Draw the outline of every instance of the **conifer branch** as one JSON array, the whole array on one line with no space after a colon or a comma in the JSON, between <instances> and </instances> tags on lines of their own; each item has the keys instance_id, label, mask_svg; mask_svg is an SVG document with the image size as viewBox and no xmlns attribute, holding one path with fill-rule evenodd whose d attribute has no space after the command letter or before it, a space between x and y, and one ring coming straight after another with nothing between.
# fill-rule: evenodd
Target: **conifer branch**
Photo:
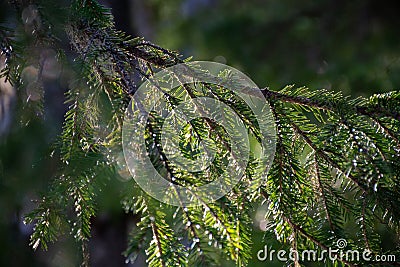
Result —
<instances>
[{"instance_id":1,"label":"conifer branch","mask_svg":"<svg viewBox=\"0 0 400 267\"><path fill-rule=\"evenodd\" d=\"M289 87L276 92L267 88L260 90L271 106L277 131L277 145L276 154L266 182L259 191L249 193L241 183L223 198L213 203L207 203L191 189L186 192L199 201L199 207L186 207L176 185L195 186L211 181L224 168L222 156L215 160L215 172L208 176L202 173L195 174L180 169L168 159L160 144L161 118L151 113L146 126L148 143L154 145L154 149L148 149L158 169L171 184L175 194L183 209L174 217L175 223L166 220L172 208L166 205L154 204L150 197L132 187L129 210L143 219L136 226L139 235L130 237L127 257L133 261L136 251L146 250L149 266L187 266L191 264L205 264L218 262L220 255L235 262L239 266L246 265L251 256L250 225L250 205L257 205L257 198L264 198L269 204L268 219L271 223L268 230L274 232L278 241L287 242L294 236L294 248L312 244L324 250L329 248L322 240L347 236L352 243L374 249L379 246L378 223L386 224L390 233L398 234L400 224L398 201L399 197L400 119L400 93L395 92L354 99L326 90L312 91L306 88ZM73 49L77 54L78 73L81 77L66 95L68 106L59 147L62 166L49 191L39 202L36 210L26 216L26 223L36 223L30 244L36 249L40 244L44 248L57 239L61 229L72 233L81 246L83 264L88 266L89 258L87 243L91 232L91 220L96 214L95 198L101 188L100 182L116 176L113 149L120 149L123 117L127 105L137 91L139 80L151 81L155 71L185 62L179 54L139 38L132 38L116 29L110 11L93 0L73 0L66 32ZM190 98L209 96L231 107L258 141L262 138L252 113L242 100L222 88L205 83L199 83L199 92L189 85L182 84L182 89ZM221 153L229 152L235 157L223 128L208 118L201 122L189 122L191 128L184 132L199 142L212 137ZM9 48L17 46L10 33L0 28L0 35L5 36L0 48L8 61L1 75L17 84L21 72L14 66L19 62L18 53ZM54 45L57 41L50 31L33 27L38 30L32 37L38 45ZM361 219L358 230L363 240L351 240L352 236L346 233L345 225L349 216ZM109 121L103 122L101 106L103 92L113 115ZM182 101L163 91L168 106L171 110ZM253 165L249 164L246 176L256 173ZM107 124L104 135L99 133L99 124ZM341 261L350 266L357 266L354 262ZM39 70L44 66L39 63Z\"/></svg>"},{"instance_id":2,"label":"conifer branch","mask_svg":"<svg viewBox=\"0 0 400 267\"><path fill-rule=\"evenodd\" d=\"M270 90L269 88L262 89L263 94L267 99L274 100L278 100L284 102L295 104L298 104L310 107L318 108L323 110L336 111L334 102L328 102L310 98L301 96L293 96ZM400 121L400 112L392 112L388 111L377 105L365 106L356 105L352 108L355 112L361 115L365 115L371 118L390 117Z\"/></svg>"},{"instance_id":3,"label":"conifer branch","mask_svg":"<svg viewBox=\"0 0 400 267\"><path fill-rule=\"evenodd\" d=\"M320 169L317 157L315 156L314 155L315 167L315 174L317 178L318 183L318 187L320 191L321 199L322 197L323 204L326 214L330 229L333 231L335 230L335 227L332 221L331 215L329 211L327 202L327 198L323 183L322 184L321 178Z\"/></svg>"}]
</instances>

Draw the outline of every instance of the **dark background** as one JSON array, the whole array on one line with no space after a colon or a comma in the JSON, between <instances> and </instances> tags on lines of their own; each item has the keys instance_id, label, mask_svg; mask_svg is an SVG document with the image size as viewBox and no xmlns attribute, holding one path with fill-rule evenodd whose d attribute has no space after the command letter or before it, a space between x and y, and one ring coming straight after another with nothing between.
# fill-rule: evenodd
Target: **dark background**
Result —
<instances>
[{"instance_id":1,"label":"dark background","mask_svg":"<svg viewBox=\"0 0 400 267\"><path fill-rule=\"evenodd\" d=\"M136 36L141 36L166 48L176 50L186 57L193 56L194 60L218 61L235 67L247 74L261 87L277 90L288 84L294 84L314 89L325 88L342 92L346 95L357 96L396 90L400 87L400 20L398 16L400 9L398 1L370 1L315 0L311 1L267 0L230 1L224 0L151 0L113 1L101 1L112 9L117 28ZM66 108L63 103L66 86L55 78L47 81L45 85L44 115L26 114L31 109L23 109L27 101L15 96L15 89L1 83L3 101L8 97L10 101L0 123L0 266L77 266L78 253L70 237L65 236L47 252L33 252L28 245L32 226L25 226L22 221L22 215L35 207L31 200L38 198L38 192L45 191L49 182L56 173L58 161L48 156L60 132L64 113ZM118 198L125 182L112 178L106 192L97 198L99 215L93 222L93 236L90 245L93 266L126 266L121 252L125 249L127 232L136 219L123 213ZM260 208L254 215L254 254L267 243L279 247L271 240L262 238L262 216L264 209ZM8 4L2 3L0 14L0 23L10 26L16 25L19 18ZM256 259L249 266L267 266ZM135 266L145 266L141 257ZM60 5L68 6L66 1L59 1ZM45 6L49 1L40 1Z\"/></svg>"}]
</instances>

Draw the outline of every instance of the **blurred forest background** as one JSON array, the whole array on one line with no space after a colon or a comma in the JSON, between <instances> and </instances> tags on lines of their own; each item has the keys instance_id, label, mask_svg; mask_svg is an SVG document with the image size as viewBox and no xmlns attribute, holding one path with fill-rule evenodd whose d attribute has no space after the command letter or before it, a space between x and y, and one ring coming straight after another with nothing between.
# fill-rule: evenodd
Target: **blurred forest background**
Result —
<instances>
[{"instance_id":1,"label":"blurred forest background","mask_svg":"<svg viewBox=\"0 0 400 267\"><path fill-rule=\"evenodd\" d=\"M230 65L242 71L254 80L259 86L277 90L288 84L304 85L313 89L325 88L343 92L347 95L355 96L400 89L400 21L399 17L400 5L397 1L356 0L352 1L334 0L249 0L245 1L221 0L110 0L100 2L111 8L118 28L134 36L141 36L163 47L178 51L186 57L192 56L196 60L216 61ZM29 101L15 97L15 90L2 81L0 99L4 107L0 114L0 266L76 266L79 259L72 240L67 236L61 241L50 247L48 252L34 251L28 246L31 227L23 225L23 215L33 208L32 200L38 198L38 192L45 190L58 168L58 159L50 156L61 129L65 111L64 96L67 86L57 74L45 76L44 114L38 116L25 107ZM118 197L125 183L117 179L111 179L107 189L97 200L99 216L93 221L92 239L90 243L92 266L127 266L121 253L126 247L126 234L137 218L125 214L121 208ZM254 258L250 266L267 266L256 259L256 252L266 244L276 245L273 240L263 238L262 207L254 216ZM21 20L10 5L2 3L0 11L0 24L10 27L17 27ZM55 2L42 0L43 7L59 4L68 7L68 1L59 0ZM145 266L143 256L132 266ZM54 70L62 67L50 61L50 69ZM67 49L69 45L61 32L61 41ZM48 51L45 57L50 58L54 52ZM29 77L31 70L27 69L25 75ZM58 20L56 12L53 19ZM282 262L273 266L282 266Z\"/></svg>"}]
</instances>

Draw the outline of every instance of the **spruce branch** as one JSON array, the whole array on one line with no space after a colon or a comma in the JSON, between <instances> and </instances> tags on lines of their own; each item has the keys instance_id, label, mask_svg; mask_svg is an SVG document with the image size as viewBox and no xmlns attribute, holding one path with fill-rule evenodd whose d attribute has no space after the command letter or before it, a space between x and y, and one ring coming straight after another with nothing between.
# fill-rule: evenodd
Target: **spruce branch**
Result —
<instances>
[{"instance_id":1,"label":"spruce branch","mask_svg":"<svg viewBox=\"0 0 400 267\"><path fill-rule=\"evenodd\" d=\"M326 250L334 238L346 237L354 247L363 246L376 250L379 245L378 224L384 224L390 233L399 235L399 211L400 139L400 93L377 94L367 99L363 98L352 99L328 90L313 90L289 86L277 92L266 88L261 91L272 108L277 132L277 146L275 158L266 181L258 191L250 193L240 184L224 197L213 203L205 203L201 196L196 195L190 188L213 180L223 169L224 153L230 152L229 140L221 127L210 119L190 122L188 127L183 130L196 144L209 138L213 139L219 152L212 175L194 174L181 169L168 159L161 146L160 135L163 119L151 113L146 126L146 145L154 166L170 183L183 208L178 211L167 205L161 205L133 186L129 187L131 195L123 200L134 215L141 218L129 239L129 244L125 255L133 261L138 250L147 252L149 266L179 266L217 264L223 258L234 261L237 266L245 266L251 257L251 205L258 205L257 199L265 198L268 204L269 231L274 232L278 240L298 248L310 245ZM83 265L88 265L89 257L87 245L91 232L91 220L96 214L96 197L103 181L116 176L113 149L120 149L122 125L125 110L136 91L141 81L151 81L155 71L185 62L179 54L139 38L133 38L117 30L110 11L93 0L75 1L71 5L68 24L65 29L72 47L77 56L78 73L82 75L66 95L68 107L59 146L62 166L49 191L39 202L36 210L26 216L26 223L36 223L30 244L36 249L40 244L45 248L61 234L60 228L70 232L81 245ZM195 86L181 84L180 90L190 98L201 96L211 97L231 107L243 121L250 133L259 141L260 131L252 113L243 101L224 88L200 82ZM11 63L1 74L17 82L19 70L10 66L19 59L13 55L9 46L17 46L7 32L0 29L0 33L6 36L1 46L2 52ZM176 185L189 186L187 193L200 202L198 207L185 207ZM32 38L39 44L54 45L52 34L38 31ZM360 240L352 240L353 236L347 232L346 222L357 217ZM109 105L113 114L106 122L105 134L99 130L103 117L102 105ZM177 107L181 100L164 91L165 99L170 109ZM250 165L243 180L251 180L257 171ZM347 265L357 266L355 262L341 261ZM168 216L175 210L174 223ZM186 151L186 155L192 158L194 153ZM104 93L107 99L103 103L101 97Z\"/></svg>"}]
</instances>

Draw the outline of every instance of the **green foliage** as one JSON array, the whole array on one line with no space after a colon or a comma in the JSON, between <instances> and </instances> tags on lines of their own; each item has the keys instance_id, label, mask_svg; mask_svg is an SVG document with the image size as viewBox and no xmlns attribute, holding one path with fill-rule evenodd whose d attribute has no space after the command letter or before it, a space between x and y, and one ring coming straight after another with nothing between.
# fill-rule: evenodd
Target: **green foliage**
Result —
<instances>
[{"instance_id":1,"label":"green foliage","mask_svg":"<svg viewBox=\"0 0 400 267\"><path fill-rule=\"evenodd\" d=\"M239 1L224 0L214 1L169 1L167 5L158 0L150 0L145 3L149 14L155 22L150 24L155 30L154 41L163 46L178 50L202 60L217 60L244 71L259 85L274 88L280 88L284 85L293 83L315 89L324 88L340 90L346 94L366 96L386 90L397 90L400 86L400 81L397 74L400 66L398 44L400 39L397 33L398 23L396 11L398 7L396 2L381 3L373 0L359 0L338 2L329 0L313 0L305 1L277 0L261 1L257 0Z\"/></svg>"},{"instance_id":2,"label":"green foliage","mask_svg":"<svg viewBox=\"0 0 400 267\"><path fill-rule=\"evenodd\" d=\"M311 248L322 249L333 247L339 238L345 238L351 248L369 248L376 254L387 252L381 250L383 229L399 239L400 202L400 92L394 92L353 99L328 90L310 90L304 87L288 86L279 91L261 90L273 110L277 133L277 146L274 161L265 184L254 193L245 187L261 173L256 168L254 151L242 182L223 198L211 204L201 202L199 206L178 208L159 203L144 193L132 182L126 182L126 194L121 200L126 211L141 218L128 236L128 245L125 255L129 261L134 261L141 252L146 252L148 266L220 266L229 260L238 266L247 266L254 255L252 251L253 211L264 201L269 207L265 215L268 232L274 234L277 240L300 251ZM63 233L70 233L81 247L83 265L89 265L87 242L91 235L91 222L97 211L96 196L101 194L108 182L121 174L124 170L116 155L121 149L121 135L124 112L132 95L136 92L138 81L151 78L155 70L162 69L184 61L180 55L138 38L133 38L115 29L111 12L93 0L74 1L69 8L67 25L63 25L73 49L77 54L75 63L67 63L67 53L62 50L58 60L67 66L71 74L68 91L65 97L68 110L65 115L63 130L54 150L61 166L49 189L38 202L36 209L26 215L25 222L36 224L30 243L35 250L40 245L45 249ZM197 149L202 140L212 139L218 152L210 178L201 172L195 174L183 171L169 161L160 147L161 118L151 115L147 125L146 144L154 165L161 174L173 184L196 186L213 180L224 168L230 140L221 126L209 120L195 120L182 130L180 144L187 158L195 159L198 153ZM203 84L179 87L183 98L175 98L165 95L168 104L173 107L180 103L184 97L203 96L212 97L230 106L241 118L254 139L261 138L260 129L247 105L225 88ZM10 60L2 70L2 77L8 77L18 88L21 72L15 64L27 64L17 51L19 41L9 36L12 31L1 28L1 34L5 36L1 49ZM36 46L44 34L31 35ZM353 266L357 263L338 260L331 265L347 264ZM221 73L222 78L235 80L227 73ZM59 45L55 38L45 46ZM398 240L390 240L394 248L399 245ZM20 10L23 4L15 3Z\"/></svg>"}]
</instances>

